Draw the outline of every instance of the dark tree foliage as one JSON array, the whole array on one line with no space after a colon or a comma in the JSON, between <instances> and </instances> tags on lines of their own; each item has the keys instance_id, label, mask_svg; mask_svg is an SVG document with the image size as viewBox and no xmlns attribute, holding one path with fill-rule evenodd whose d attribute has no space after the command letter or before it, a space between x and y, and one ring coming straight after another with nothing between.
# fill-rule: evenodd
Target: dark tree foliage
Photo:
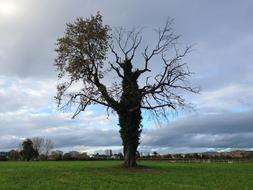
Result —
<instances>
[{"instance_id":1,"label":"dark tree foliage","mask_svg":"<svg viewBox=\"0 0 253 190\"><path fill-rule=\"evenodd\" d=\"M23 140L21 154L23 158L27 161L29 161L33 159L38 157L39 154L37 150L34 149L32 140L28 139L27 138L24 142Z\"/></svg>"},{"instance_id":2,"label":"dark tree foliage","mask_svg":"<svg viewBox=\"0 0 253 190\"><path fill-rule=\"evenodd\" d=\"M171 26L172 22L168 19L164 27L157 30L157 42L153 48L140 46L142 39L141 31L135 30L128 31L121 28L117 29L112 34L110 27L102 24L102 17L99 13L87 19L79 18L72 24L67 24L65 35L58 39L56 51L58 55L55 61L55 65L59 73L58 77L64 81L57 86L58 92L56 97L58 105L69 106L73 104L77 106L76 111L73 116L74 117L86 109L86 107L92 104L99 104L105 106L113 111L118 115L120 130L120 135L122 140L124 155L124 164L127 168L136 166L136 154L142 129L141 121L142 119L141 111L146 110L151 112L157 117L166 117L169 111L176 111L187 105L181 92L188 92L197 93L198 89L192 88L189 83L188 77L192 74L188 69L186 63L182 62L183 58L187 55L191 48L191 46L181 50L177 47L179 36L174 34L174 30ZM110 85L104 81L104 76L116 76L118 79ZM138 60L138 68L135 62L136 53L142 49L143 64ZM109 61L107 57L110 53L114 57L114 61ZM157 73L152 69L154 65L160 69Z\"/></svg>"},{"instance_id":3,"label":"dark tree foliage","mask_svg":"<svg viewBox=\"0 0 253 190\"><path fill-rule=\"evenodd\" d=\"M11 150L8 155L9 155L9 160L11 160L16 161L21 159L21 156L18 150Z\"/></svg>"}]
</instances>

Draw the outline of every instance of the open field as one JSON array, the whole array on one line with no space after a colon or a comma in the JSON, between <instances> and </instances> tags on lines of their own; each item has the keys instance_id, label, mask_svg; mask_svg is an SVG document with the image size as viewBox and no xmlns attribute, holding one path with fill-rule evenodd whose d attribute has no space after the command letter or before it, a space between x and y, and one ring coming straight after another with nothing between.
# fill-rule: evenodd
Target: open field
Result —
<instances>
[{"instance_id":1,"label":"open field","mask_svg":"<svg viewBox=\"0 0 253 190\"><path fill-rule=\"evenodd\" d=\"M120 167L121 161L88 161L60 162L0 162L0 189L5 190L24 189L28 190L32 189L41 190L66 190L89 189L139 189L143 190L170 189L175 190L180 189L195 190L202 189L231 190L235 189L240 190L252 189L253 185L253 163L238 163L230 164L208 163L204 164L194 163L169 163L165 161L140 161L144 167L140 169L131 169L127 170Z\"/></svg>"}]
</instances>

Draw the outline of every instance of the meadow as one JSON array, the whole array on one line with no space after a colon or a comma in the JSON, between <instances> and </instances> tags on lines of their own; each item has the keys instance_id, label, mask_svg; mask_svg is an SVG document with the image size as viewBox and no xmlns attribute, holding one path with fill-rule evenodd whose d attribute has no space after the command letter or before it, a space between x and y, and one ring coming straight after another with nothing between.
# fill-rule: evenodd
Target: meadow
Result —
<instances>
[{"instance_id":1,"label":"meadow","mask_svg":"<svg viewBox=\"0 0 253 190\"><path fill-rule=\"evenodd\" d=\"M225 163L170 163L166 161L141 161L140 163L143 167L136 169L123 169L121 166L122 161L60 161L56 162L52 161L50 162L0 162L0 190L15 190L19 189L34 190L64 190L93 189L100 190L114 189L118 190L123 189L151 190L166 189L176 190L180 189L189 190L202 190L206 189L215 190L251 190L253 187L253 163L235 163L231 164Z\"/></svg>"}]
</instances>

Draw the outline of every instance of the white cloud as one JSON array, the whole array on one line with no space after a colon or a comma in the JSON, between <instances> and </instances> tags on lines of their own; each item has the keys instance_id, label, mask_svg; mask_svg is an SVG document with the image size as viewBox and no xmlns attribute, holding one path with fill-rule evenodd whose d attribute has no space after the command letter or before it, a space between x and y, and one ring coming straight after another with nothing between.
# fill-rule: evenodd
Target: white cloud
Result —
<instances>
[{"instance_id":1,"label":"white cloud","mask_svg":"<svg viewBox=\"0 0 253 190\"><path fill-rule=\"evenodd\" d=\"M17 146L18 141L28 137L37 136L48 136L55 142L56 146L66 150L74 148L79 150L84 149L94 149L98 150L111 145L118 147L121 143L118 132L117 119L114 115L108 119L106 113L99 108L93 107L75 119L71 120L72 113L68 110L64 113L58 112L54 99L57 81L55 70L53 66L55 41L64 33L65 23L72 21L79 16L86 17L99 11L104 15L105 23L114 26L124 25L128 27L137 26L143 26L149 28L155 28L163 25L168 15L175 19L175 29L184 36L182 40L187 44L196 44L196 50L191 53L188 59L190 67L196 74L192 79L193 84L203 89L200 95L186 97L196 105L196 117L187 112L185 121L178 117L168 128L144 129L142 137L142 149L183 151L190 150L204 150L226 146L251 147L252 129L250 115L253 104L253 85L252 70L253 50L252 46L253 36L251 1L233 2L227 0L220 2L208 1L148 1L143 9L143 2L110 0L105 2L98 2L90 0L83 1L51 0L36 1L30 0L11 0L18 10L17 16L7 17L1 17L0 22L0 82L0 149L7 149ZM148 43L153 43L150 36Z\"/></svg>"},{"instance_id":2,"label":"white cloud","mask_svg":"<svg viewBox=\"0 0 253 190\"><path fill-rule=\"evenodd\" d=\"M252 108L253 104L252 100L253 98L253 89L252 85L236 84L232 84L234 85L229 85L224 87L212 90L200 92L202 93L197 97L195 97L196 102L195 103L197 106L197 110L201 111L203 114L203 112L207 112L220 113L226 111L235 111L244 110L246 111Z\"/></svg>"},{"instance_id":3,"label":"white cloud","mask_svg":"<svg viewBox=\"0 0 253 190\"><path fill-rule=\"evenodd\" d=\"M50 107L55 108L53 92L56 91L51 88L55 86L51 86L50 83L46 84L39 83L35 81L31 81L30 84L16 83L1 89L0 90L0 99L1 103L0 112L5 113L19 111L21 110L26 111L30 111L30 112L39 110L43 108ZM32 85L35 85L36 83L37 87L33 87Z\"/></svg>"}]
</instances>

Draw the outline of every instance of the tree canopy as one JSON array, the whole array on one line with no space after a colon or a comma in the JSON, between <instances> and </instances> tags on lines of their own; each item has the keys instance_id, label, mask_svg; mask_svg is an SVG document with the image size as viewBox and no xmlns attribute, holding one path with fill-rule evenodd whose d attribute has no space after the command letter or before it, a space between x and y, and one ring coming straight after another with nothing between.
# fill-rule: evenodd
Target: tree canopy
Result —
<instances>
[{"instance_id":1,"label":"tree canopy","mask_svg":"<svg viewBox=\"0 0 253 190\"><path fill-rule=\"evenodd\" d=\"M39 154L38 151L34 149L32 140L28 139L27 138L24 142L23 140L21 154L23 158L27 161L29 161L33 159L34 158L38 157Z\"/></svg>"}]
</instances>

